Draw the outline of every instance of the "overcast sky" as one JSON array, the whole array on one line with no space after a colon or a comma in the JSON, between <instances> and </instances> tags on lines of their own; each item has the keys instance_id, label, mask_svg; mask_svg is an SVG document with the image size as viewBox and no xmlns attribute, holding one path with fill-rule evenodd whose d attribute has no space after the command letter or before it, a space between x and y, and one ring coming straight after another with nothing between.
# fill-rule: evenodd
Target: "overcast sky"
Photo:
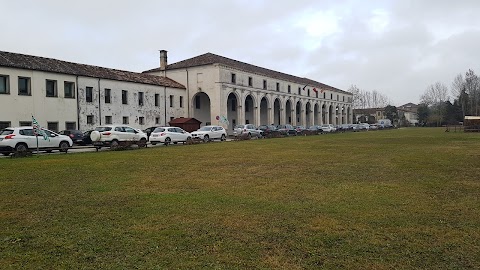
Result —
<instances>
[{"instance_id":1,"label":"overcast sky","mask_svg":"<svg viewBox=\"0 0 480 270\"><path fill-rule=\"evenodd\" d=\"M0 0L1 11L0 50L35 55L80 63L139 72L160 66L158 49L168 50L168 62L172 63L209 52L267 68L302 77L307 77L347 91L352 84L364 90L377 90L390 98L395 106L409 102L417 103L428 85L439 81L450 87L455 74L464 73L470 68L480 74L480 0L385 0L379 1L275 0L187 0L100 1L96 0L70 1L36 0L24 1Z\"/></svg>"}]
</instances>

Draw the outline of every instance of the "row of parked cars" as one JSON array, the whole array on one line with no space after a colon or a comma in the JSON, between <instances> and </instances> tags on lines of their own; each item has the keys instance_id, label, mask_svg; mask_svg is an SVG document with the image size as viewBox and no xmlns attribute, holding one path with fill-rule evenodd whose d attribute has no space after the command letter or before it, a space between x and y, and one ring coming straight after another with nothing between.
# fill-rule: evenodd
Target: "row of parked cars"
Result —
<instances>
[{"instance_id":1,"label":"row of parked cars","mask_svg":"<svg viewBox=\"0 0 480 270\"><path fill-rule=\"evenodd\" d=\"M188 143L195 140L206 142L214 140L225 141L227 137L227 132L222 126L205 126L194 132L190 133L178 127L170 127L160 126L150 127L144 130L136 129L132 127L124 125L104 125L88 131L84 132L77 130L64 130L57 133L56 132L44 129L46 135L46 139L35 136L34 132L32 127L23 127L7 128L0 131L0 152L4 155L9 155L15 152L24 152L33 150L38 148L44 151L50 152L54 150L65 152L75 144L82 145L93 145L97 150L103 147L117 148L123 145L128 145L135 144L141 147L145 147L149 141L152 145L161 144L166 144ZM337 132L371 130L388 128L390 127L379 125L359 124L333 125L329 124L319 125L314 125L307 128L302 126L282 125L262 125L258 127L251 124L237 125L232 132L235 137L251 138L278 137L327 133Z\"/></svg>"},{"instance_id":2,"label":"row of parked cars","mask_svg":"<svg viewBox=\"0 0 480 270\"><path fill-rule=\"evenodd\" d=\"M176 144L180 142L187 143L194 140L210 141L215 140L225 141L227 137L227 132L222 126L205 126L194 132L190 133L178 127L151 127L145 130L136 129L132 127L124 125L106 125L84 132L77 130L65 130L58 132L43 129L47 137L36 136L32 127L21 127L7 128L0 131L0 152L6 156L16 152L22 153L37 149L48 152L55 150L66 152L75 144L82 145L93 145L97 150L103 147L117 148L123 145L129 145L134 144L144 148L149 140L152 145L161 144L169 145L170 143Z\"/></svg>"}]
</instances>

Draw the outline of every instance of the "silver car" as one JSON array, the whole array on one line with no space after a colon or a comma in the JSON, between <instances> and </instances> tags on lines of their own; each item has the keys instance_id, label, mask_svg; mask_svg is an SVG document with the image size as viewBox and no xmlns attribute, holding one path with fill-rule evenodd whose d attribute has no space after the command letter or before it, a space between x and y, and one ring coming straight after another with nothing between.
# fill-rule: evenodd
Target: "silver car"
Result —
<instances>
[{"instance_id":1,"label":"silver car","mask_svg":"<svg viewBox=\"0 0 480 270\"><path fill-rule=\"evenodd\" d=\"M251 124L248 124L244 125L236 125L233 131L234 136L244 136L250 138L254 137L258 138L262 138L262 131L258 129L257 128L255 125Z\"/></svg>"}]
</instances>

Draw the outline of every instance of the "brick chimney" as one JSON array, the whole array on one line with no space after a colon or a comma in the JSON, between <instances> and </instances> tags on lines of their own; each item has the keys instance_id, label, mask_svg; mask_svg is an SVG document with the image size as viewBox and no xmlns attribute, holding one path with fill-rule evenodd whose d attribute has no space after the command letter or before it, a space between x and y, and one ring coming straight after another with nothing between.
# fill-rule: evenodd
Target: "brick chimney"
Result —
<instances>
[{"instance_id":1,"label":"brick chimney","mask_svg":"<svg viewBox=\"0 0 480 270\"><path fill-rule=\"evenodd\" d=\"M167 64L168 64L167 59L167 51L165 50L160 50L160 69L162 70L166 70Z\"/></svg>"}]
</instances>

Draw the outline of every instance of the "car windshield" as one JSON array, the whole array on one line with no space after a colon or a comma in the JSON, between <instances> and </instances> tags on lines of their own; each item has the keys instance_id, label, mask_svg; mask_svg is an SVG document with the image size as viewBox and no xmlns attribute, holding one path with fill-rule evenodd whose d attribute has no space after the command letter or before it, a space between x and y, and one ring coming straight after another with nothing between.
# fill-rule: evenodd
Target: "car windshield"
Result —
<instances>
[{"instance_id":1,"label":"car windshield","mask_svg":"<svg viewBox=\"0 0 480 270\"><path fill-rule=\"evenodd\" d=\"M202 127L198 130L201 131L210 131L211 129L211 127L205 126L203 127Z\"/></svg>"},{"instance_id":2,"label":"car windshield","mask_svg":"<svg viewBox=\"0 0 480 270\"><path fill-rule=\"evenodd\" d=\"M14 131L9 129L5 129L1 131L0 130L0 135L9 135L13 133Z\"/></svg>"},{"instance_id":3,"label":"car windshield","mask_svg":"<svg viewBox=\"0 0 480 270\"><path fill-rule=\"evenodd\" d=\"M113 128L109 127L98 127L96 128L95 129L95 130L100 132L109 131Z\"/></svg>"},{"instance_id":4,"label":"car windshield","mask_svg":"<svg viewBox=\"0 0 480 270\"><path fill-rule=\"evenodd\" d=\"M244 127L244 125L238 125L234 128L243 129Z\"/></svg>"},{"instance_id":5,"label":"car windshield","mask_svg":"<svg viewBox=\"0 0 480 270\"><path fill-rule=\"evenodd\" d=\"M163 132L166 130L163 128L155 128L153 132L151 133L156 133Z\"/></svg>"}]
</instances>

